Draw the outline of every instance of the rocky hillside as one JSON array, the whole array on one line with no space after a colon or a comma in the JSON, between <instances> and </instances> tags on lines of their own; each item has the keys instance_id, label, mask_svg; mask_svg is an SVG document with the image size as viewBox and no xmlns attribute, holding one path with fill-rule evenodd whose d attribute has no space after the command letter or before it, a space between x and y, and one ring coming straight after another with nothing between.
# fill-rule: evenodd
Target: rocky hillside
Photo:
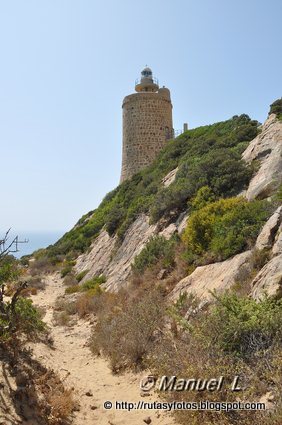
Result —
<instances>
[{"instance_id":1,"label":"rocky hillside","mask_svg":"<svg viewBox=\"0 0 282 425\"><path fill-rule=\"evenodd\" d=\"M52 246L35 254L28 270L32 276L56 270L38 304L47 308L49 324L59 326L51 332L58 352L40 346L39 355L47 361L47 367L56 366L61 372L61 359L66 363L71 377L66 381L80 390L80 396L89 395L88 384L93 384L93 395L97 391L110 399L120 399L123 386L113 382L102 392L96 377L105 376L100 360L108 359L112 372L149 370L153 376L199 377L203 378L223 376L226 384L220 391L159 391L159 397L168 401L174 401L253 402L262 409L221 411L210 411L177 410L173 412L174 421L179 424L208 425L215 424L280 425L282 420L281 374L282 308L281 288L282 278L282 99L273 103L268 119L262 125L245 115L235 116L230 120L188 131L169 143L152 166L145 169L107 195L98 208L82 217L73 229ZM87 401L76 415L79 424L83 420L117 423L117 415L106 415L100 400L93 412ZM139 420L148 423L172 423L171 417L155 414L145 418L140 413ZM242 391L230 391L229 384L239 375ZM130 387L130 398L135 393Z\"/></svg>"},{"instance_id":2,"label":"rocky hillside","mask_svg":"<svg viewBox=\"0 0 282 425\"><path fill-rule=\"evenodd\" d=\"M169 143L154 164L121 185L105 197L98 209L87 214L79 221L75 227L53 246L48 249L48 255L53 261L64 256L64 268L74 274L82 276L82 282L103 274L107 280L103 285L107 290L114 291L128 285L132 271L132 266L148 242L154 237L162 237L168 240L176 237L180 240L190 214L195 214L193 202L205 187L209 189L211 196L208 202L242 195L250 202L260 202L265 199L270 201L261 208L267 211L258 228L251 236L245 235L245 241L234 251L227 255L217 255L203 262L198 260L188 261L188 265L193 265L194 272L187 266L187 274L174 287L171 296L176 299L182 291L194 292L201 297L208 297L209 291L214 289L221 290L228 288L241 276L253 270L254 250L267 250L267 260L252 280L252 295L257 298L265 291L273 293L278 289L282 278L281 225L282 216L277 193L282 184L282 124L278 113L271 113L263 126L245 115L237 116L225 122L190 130Z\"/></svg>"}]
</instances>

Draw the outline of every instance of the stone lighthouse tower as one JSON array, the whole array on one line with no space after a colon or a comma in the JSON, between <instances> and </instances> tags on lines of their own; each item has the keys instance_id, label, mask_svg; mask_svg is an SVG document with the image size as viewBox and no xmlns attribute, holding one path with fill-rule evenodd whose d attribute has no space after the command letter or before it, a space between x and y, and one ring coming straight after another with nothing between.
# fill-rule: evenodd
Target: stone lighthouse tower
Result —
<instances>
[{"instance_id":1,"label":"stone lighthouse tower","mask_svg":"<svg viewBox=\"0 0 282 425\"><path fill-rule=\"evenodd\" d=\"M136 93L126 96L123 101L123 140L121 182L131 177L143 168L152 163L167 141L173 137L172 108L169 89L165 88L159 88L158 81L153 77L152 70L146 66L141 73L141 78L136 81L135 88Z\"/></svg>"}]
</instances>

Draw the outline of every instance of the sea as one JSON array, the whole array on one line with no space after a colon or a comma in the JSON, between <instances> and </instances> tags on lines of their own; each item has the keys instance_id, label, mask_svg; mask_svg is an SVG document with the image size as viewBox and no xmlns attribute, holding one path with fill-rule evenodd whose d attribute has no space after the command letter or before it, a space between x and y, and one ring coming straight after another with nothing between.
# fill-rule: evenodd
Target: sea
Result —
<instances>
[{"instance_id":1,"label":"sea","mask_svg":"<svg viewBox=\"0 0 282 425\"><path fill-rule=\"evenodd\" d=\"M21 242L18 245L18 252L12 253L16 258L21 258L22 256L31 254L35 251L41 248L45 248L53 244L62 237L65 232L66 231L48 232L21 231L16 233L14 232L10 232L8 242L12 241L15 236L18 236L18 240ZM2 231L1 235L4 233Z\"/></svg>"}]
</instances>

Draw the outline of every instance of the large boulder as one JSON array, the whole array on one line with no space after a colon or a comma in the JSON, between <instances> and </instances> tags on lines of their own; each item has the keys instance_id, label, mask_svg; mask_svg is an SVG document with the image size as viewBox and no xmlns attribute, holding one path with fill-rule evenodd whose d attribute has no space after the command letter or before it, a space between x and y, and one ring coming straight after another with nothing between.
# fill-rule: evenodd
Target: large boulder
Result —
<instances>
[{"instance_id":1,"label":"large boulder","mask_svg":"<svg viewBox=\"0 0 282 425\"><path fill-rule=\"evenodd\" d=\"M282 253L280 255L273 257L260 271L255 278L252 283L253 288L252 291L252 297L258 300L262 298L265 294L269 296L276 295L278 291L280 292L282 288Z\"/></svg>"},{"instance_id":2,"label":"large boulder","mask_svg":"<svg viewBox=\"0 0 282 425\"><path fill-rule=\"evenodd\" d=\"M189 294L193 294L202 299L209 299L212 297L209 291L217 290L215 291L220 292L230 288L240 277L251 270L251 263L252 251L247 251L234 256L227 260L199 267L190 275L181 280L174 289L171 294L171 299L176 300L179 296L179 295L185 292Z\"/></svg>"},{"instance_id":3,"label":"large boulder","mask_svg":"<svg viewBox=\"0 0 282 425\"><path fill-rule=\"evenodd\" d=\"M275 237L280 225L282 221L282 206L280 206L268 220L263 227L257 239L256 244L256 248L261 250L265 248L269 248L268 249L272 247L275 240Z\"/></svg>"},{"instance_id":4,"label":"large boulder","mask_svg":"<svg viewBox=\"0 0 282 425\"><path fill-rule=\"evenodd\" d=\"M275 114L271 114L262 127L262 131L249 145L243 154L242 158L247 162L250 163L255 160L259 161L260 165L258 172L254 176L251 181L245 195L248 200L269 197L282 181L282 122L277 119Z\"/></svg>"},{"instance_id":5,"label":"large boulder","mask_svg":"<svg viewBox=\"0 0 282 425\"><path fill-rule=\"evenodd\" d=\"M175 180L178 169L178 167L168 173L162 180L163 185L166 187L170 186L174 181Z\"/></svg>"}]
</instances>

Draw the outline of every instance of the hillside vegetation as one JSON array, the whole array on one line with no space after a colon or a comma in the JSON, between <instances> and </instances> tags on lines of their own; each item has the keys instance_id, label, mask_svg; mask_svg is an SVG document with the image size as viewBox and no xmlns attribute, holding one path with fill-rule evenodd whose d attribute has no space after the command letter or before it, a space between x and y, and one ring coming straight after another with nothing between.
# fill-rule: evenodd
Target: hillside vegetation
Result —
<instances>
[{"instance_id":1,"label":"hillside vegetation","mask_svg":"<svg viewBox=\"0 0 282 425\"><path fill-rule=\"evenodd\" d=\"M56 257L67 254L71 257L75 257L78 253L83 252L90 246L91 242L99 233L101 229L105 226L110 235L117 234L120 241L130 225L141 212L149 214L153 223L162 217L171 219L182 211L187 210L187 202L192 199L200 188L208 186L212 192L214 199L223 198L235 195L245 188L251 177L253 170L241 160L241 154L248 144L258 133L258 122L252 120L246 115L240 115L226 121L189 130L174 140L170 141L154 163L134 176L131 180L126 181L106 196L98 208L83 216L72 230L64 235L56 244L48 249L48 256L56 262ZM162 180L168 173L178 166L178 170L175 181L167 188L163 187Z\"/></svg>"},{"instance_id":2,"label":"hillside vegetation","mask_svg":"<svg viewBox=\"0 0 282 425\"><path fill-rule=\"evenodd\" d=\"M160 394L165 400L194 402L207 400L215 402L256 402L265 400L272 409L268 411L252 410L208 411L174 411L178 424L205 425L253 425L280 425L282 420L281 373L282 311L281 290L270 296L262 296L259 302L251 297L254 279L264 268L279 256L273 257L272 248L276 233L281 226L281 218L268 227L270 242L260 249L255 244L265 222L281 205L281 186L268 193L266 199L248 200L241 195L262 163L253 159L250 166L241 159L241 154L260 131L259 123L242 114L226 121L188 131L168 144L153 164L119 186L106 196L99 207L81 218L75 227L53 246L36 254L35 267L47 261L48 266L61 264L61 276L66 287L64 301L60 300L60 309L56 325L67 326L75 318L95 317L90 347L94 355L103 355L109 360L112 370L117 373L125 369L139 370L148 369L157 376L163 375L206 379L223 375L227 385L219 392L165 392ZM74 268L76 255L87 250L103 227L111 235L116 235L117 251L112 243L110 255L114 257L120 248L124 262L123 240L127 229L141 213L149 215L151 223L158 223L157 231L141 245L142 249L131 263L131 272L124 287L117 292L105 291L106 275L89 274L87 268ZM173 289L200 266L207 265L206 270L247 249L248 267L239 269L227 292L218 287L218 292L209 291L210 298L198 299L193 292L179 292L172 303ZM183 233L174 232L170 238L161 233L171 223L175 223L182 212L190 214ZM243 391L237 392L230 391L229 385L238 374ZM175 179L167 188L163 183L164 178L170 171L177 170ZM280 118L281 100L272 103L270 112ZM130 236L133 241L136 234L132 231Z\"/></svg>"}]
</instances>

